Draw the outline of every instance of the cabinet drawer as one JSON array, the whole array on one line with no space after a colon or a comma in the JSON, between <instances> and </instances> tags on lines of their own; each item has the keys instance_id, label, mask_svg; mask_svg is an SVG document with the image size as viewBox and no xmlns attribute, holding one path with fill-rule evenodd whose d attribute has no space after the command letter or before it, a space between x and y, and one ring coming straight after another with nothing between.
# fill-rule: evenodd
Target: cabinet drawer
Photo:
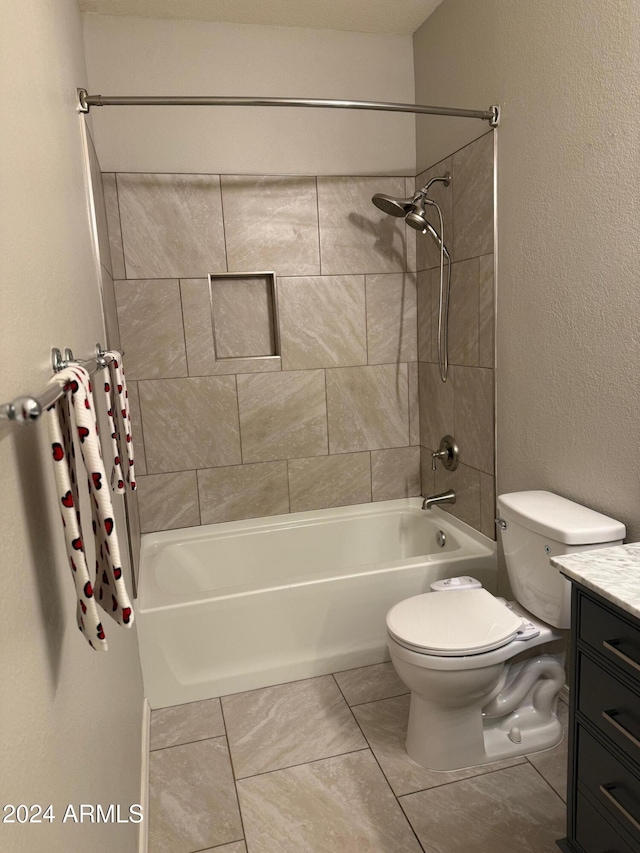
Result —
<instances>
[{"instance_id":1,"label":"cabinet drawer","mask_svg":"<svg viewBox=\"0 0 640 853\"><path fill-rule=\"evenodd\" d=\"M578 739L578 784L584 787L605 813L611 816L617 824L624 828L635 841L640 846L640 779L625 767L584 729L578 725L577 733Z\"/></svg>"},{"instance_id":2,"label":"cabinet drawer","mask_svg":"<svg viewBox=\"0 0 640 853\"><path fill-rule=\"evenodd\" d=\"M614 742L640 766L640 696L607 672L583 654L579 655L579 675L578 710L583 714L608 738Z\"/></svg>"},{"instance_id":3,"label":"cabinet drawer","mask_svg":"<svg viewBox=\"0 0 640 853\"><path fill-rule=\"evenodd\" d=\"M580 638L599 653L640 682L640 630L615 614L606 610L581 594L580 599L579 633Z\"/></svg>"},{"instance_id":4,"label":"cabinet drawer","mask_svg":"<svg viewBox=\"0 0 640 853\"><path fill-rule=\"evenodd\" d=\"M576 835L575 839L585 853L633 853L633 849L621 839L611 824L586 800L584 796L578 793L576 800Z\"/></svg>"}]
</instances>

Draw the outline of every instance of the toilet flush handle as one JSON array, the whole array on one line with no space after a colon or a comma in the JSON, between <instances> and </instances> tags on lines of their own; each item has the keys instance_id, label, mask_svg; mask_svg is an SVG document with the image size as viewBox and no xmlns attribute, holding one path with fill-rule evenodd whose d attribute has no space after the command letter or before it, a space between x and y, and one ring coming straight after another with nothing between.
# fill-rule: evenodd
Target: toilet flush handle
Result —
<instances>
[{"instance_id":1,"label":"toilet flush handle","mask_svg":"<svg viewBox=\"0 0 640 853\"><path fill-rule=\"evenodd\" d=\"M507 529L508 526L506 521L502 519L498 518L495 518L495 523L498 528L503 531Z\"/></svg>"}]
</instances>

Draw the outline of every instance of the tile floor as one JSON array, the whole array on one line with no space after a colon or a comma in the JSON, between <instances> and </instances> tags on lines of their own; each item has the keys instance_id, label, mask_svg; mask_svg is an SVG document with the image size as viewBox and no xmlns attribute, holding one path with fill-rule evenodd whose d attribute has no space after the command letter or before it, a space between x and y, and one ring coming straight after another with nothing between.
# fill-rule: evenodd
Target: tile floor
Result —
<instances>
[{"instance_id":1,"label":"tile floor","mask_svg":"<svg viewBox=\"0 0 640 853\"><path fill-rule=\"evenodd\" d=\"M564 835L566 775L566 740L553 750L472 769L447 773L427 771L411 761L403 748L410 700L391 663L387 663L152 712L150 754L150 853L422 853L554 853L556 840ZM562 702L558 710L566 728L568 711Z\"/></svg>"}]
</instances>

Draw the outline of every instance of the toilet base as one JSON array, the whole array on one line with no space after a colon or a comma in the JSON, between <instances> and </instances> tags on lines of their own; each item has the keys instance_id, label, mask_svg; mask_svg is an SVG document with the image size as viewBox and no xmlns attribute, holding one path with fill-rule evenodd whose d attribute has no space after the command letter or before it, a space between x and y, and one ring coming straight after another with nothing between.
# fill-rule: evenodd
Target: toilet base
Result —
<instances>
[{"instance_id":1,"label":"toilet base","mask_svg":"<svg viewBox=\"0 0 640 853\"><path fill-rule=\"evenodd\" d=\"M412 692L406 745L407 753L412 760L429 770L448 771L483 765L552 748L562 741L563 729L556 712L558 698L564 683L563 655L556 656L548 654L514 663L505 669L498 667L475 672L477 676L484 675L487 685L495 675L493 690L469 704L444 703Z\"/></svg>"},{"instance_id":2,"label":"toilet base","mask_svg":"<svg viewBox=\"0 0 640 853\"><path fill-rule=\"evenodd\" d=\"M427 757L420 745L425 743L424 733L418 728L414 730L412 739L408 734L405 744L407 753L412 760L431 771L448 772L492 763L553 748L563 741L563 727L556 714L545 720L540 720L540 715L531 707L520 709L506 719L499 721L492 720L484 723L482 727L481 740L467 750L465 755L452 755L450 750L445 750L443 755L434 756L432 751ZM515 743L509 736L514 728L518 729L521 740Z\"/></svg>"}]
</instances>

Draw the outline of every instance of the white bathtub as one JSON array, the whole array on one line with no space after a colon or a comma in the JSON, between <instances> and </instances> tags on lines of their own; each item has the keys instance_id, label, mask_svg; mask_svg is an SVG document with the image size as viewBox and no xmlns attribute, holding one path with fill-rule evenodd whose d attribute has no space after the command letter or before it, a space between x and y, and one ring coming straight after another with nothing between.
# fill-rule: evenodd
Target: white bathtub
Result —
<instances>
[{"instance_id":1,"label":"white bathtub","mask_svg":"<svg viewBox=\"0 0 640 853\"><path fill-rule=\"evenodd\" d=\"M454 575L473 574L492 592L496 582L496 544L441 510L421 511L421 499L415 498L211 525L144 535L142 541L137 620L145 691L152 708L165 707L375 663L387 660L385 617L390 607L400 600L429 590L432 581ZM437 546L436 535L440 529L447 535L444 547Z\"/></svg>"}]
</instances>

